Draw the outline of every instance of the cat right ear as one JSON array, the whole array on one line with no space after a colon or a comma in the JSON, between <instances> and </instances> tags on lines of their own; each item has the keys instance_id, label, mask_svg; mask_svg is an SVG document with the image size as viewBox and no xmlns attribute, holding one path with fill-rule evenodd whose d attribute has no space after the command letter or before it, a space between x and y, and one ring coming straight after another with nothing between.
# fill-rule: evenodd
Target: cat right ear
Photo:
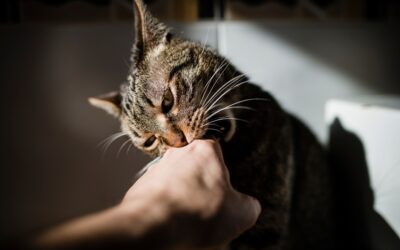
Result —
<instances>
[{"instance_id":1,"label":"cat right ear","mask_svg":"<svg viewBox=\"0 0 400 250\"><path fill-rule=\"evenodd\" d=\"M98 108L103 109L103 110L117 118L120 117L121 113L121 99L122 101L121 95L118 91L115 91L95 97L90 97L88 100L90 104Z\"/></svg>"}]
</instances>

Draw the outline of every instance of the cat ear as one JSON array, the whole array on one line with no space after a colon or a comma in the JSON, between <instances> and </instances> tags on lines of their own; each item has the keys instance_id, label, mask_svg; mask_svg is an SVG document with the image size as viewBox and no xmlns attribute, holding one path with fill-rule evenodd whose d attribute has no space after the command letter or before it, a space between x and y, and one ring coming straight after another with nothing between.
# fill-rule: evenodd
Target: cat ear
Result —
<instances>
[{"instance_id":1,"label":"cat ear","mask_svg":"<svg viewBox=\"0 0 400 250\"><path fill-rule=\"evenodd\" d=\"M155 47L166 40L168 32L168 28L164 24L160 22L154 17L151 14L141 0L134 0L133 3L134 7L135 27L135 47L134 51L136 59L139 60L143 57L143 55L146 51Z\"/></svg>"},{"instance_id":2,"label":"cat ear","mask_svg":"<svg viewBox=\"0 0 400 250\"><path fill-rule=\"evenodd\" d=\"M114 91L106 94L95 97L90 97L88 100L90 104L96 107L104 110L108 113L118 118L120 116L121 112L121 101L122 99L120 94L118 91Z\"/></svg>"}]
</instances>

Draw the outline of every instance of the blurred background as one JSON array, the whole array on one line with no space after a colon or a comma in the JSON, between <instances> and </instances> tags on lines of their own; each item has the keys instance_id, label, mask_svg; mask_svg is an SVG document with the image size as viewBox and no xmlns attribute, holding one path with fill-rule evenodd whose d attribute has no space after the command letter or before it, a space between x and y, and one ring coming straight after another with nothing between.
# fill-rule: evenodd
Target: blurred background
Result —
<instances>
[{"instance_id":1,"label":"blurred background","mask_svg":"<svg viewBox=\"0 0 400 250\"><path fill-rule=\"evenodd\" d=\"M6 0L0 2L0 75L2 127L2 162L0 168L0 192L1 198L0 241L23 236L74 217L103 209L117 203L134 180L135 173L151 159L131 147L126 137L119 139L106 148L104 140L120 130L118 122L101 111L89 106L86 98L116 89L125 78L128 70L130 49L133 41L133 14L131 0ZM207 44L223 54L256 83L274 94L285 108L301 118L325 144L331 143L329 125L324 119L326 102L332 99L352 99L358 96L385 95L376 102L385 106L386 100L392 100L392 109L399 110L400 80L400 1L354 0L154 0L146 2L153 15L170 25L178 35ZM390 227L382 238L391 243L398 240ZM389 224L400 232L400 213L393 212L395 219ZM395 136L386 132L385 136L396 138L394 145L400 147L399 126ZM399 173L399 151L393 160L396 164L394 169ZM391 209L399 208L399 195ZM358 103L369 105L372 98Z\"/></svg>"},{"instance_id":2,"label":"blurred background","mask_svg":"<svg viewBox=\"0 0 400 250\"><path fill-rule=\"evenodd\" d=\"M400 13L400 3L395 0L378 1L374 0L354 0L350 1L342 0L214 0L146 0L145 2L155 16L163 20L183 21L216 20L284 20L333 21L376 21L391 22L398 21ZM2 12L2 22L10 23L51 22L65 23L70 22L127 21L131 20L131 1L126 0L12 0L6 0L1 2Z\"/></svg>"}]
</instances>

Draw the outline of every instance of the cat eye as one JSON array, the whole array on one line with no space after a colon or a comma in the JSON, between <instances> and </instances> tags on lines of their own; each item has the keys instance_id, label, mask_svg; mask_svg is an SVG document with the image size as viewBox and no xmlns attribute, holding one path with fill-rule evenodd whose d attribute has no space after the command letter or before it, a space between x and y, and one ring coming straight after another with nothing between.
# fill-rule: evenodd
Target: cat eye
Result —
<instances>
[{"instance_id":1,"label":"cat eye","mask_svg":"<svg viewBox=\"0 0 400 250\"><path fill-rule=\"evenodd\" d=\"M173 106L174 102L174 98L170 88L169 88L165 94L163 98L162 105L161 104L162 111L165 115L166 114L170 111Z\"/></svg>"},{"instance_id":2,"label":"cat eye","mask_svg":"<svg viewBox=\"0 0 400 250\"><path fill-rule=\"evenodd\" d=\"M153 135L151 136L147 139L143 145L143 146L147 148L153 145L156 139L157 138Z\"/></svg>"}]
</instances>

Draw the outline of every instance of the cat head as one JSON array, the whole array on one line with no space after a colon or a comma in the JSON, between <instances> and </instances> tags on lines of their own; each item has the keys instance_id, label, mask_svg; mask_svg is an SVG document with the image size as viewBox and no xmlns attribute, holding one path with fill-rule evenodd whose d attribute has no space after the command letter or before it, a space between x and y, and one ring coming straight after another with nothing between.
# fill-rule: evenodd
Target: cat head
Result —
<instances>
[{"instance_id":1,"label":"cat head","mask_svg":"<svg viewBox=\"0 0 400 250\"><path fill-rule=\"evenodd\" d=\"M134 145L148 154L155 156L161 155L170 147L181 147L199 138L221 138L228 141L235 133L235 125L233 114L229 108L222 109L230 104L227 100L229 90L240 82L244 80L244 76L239 74L226 60L211 49L202 44L181 39L170 32L169 28L152 16L140 0L134 0L134 7L136 39L132 49L131 64L126 83L122 85L121 89L95 98L88 98L91 104L104 110L116 117L120 120L122 131L129 135Z\"/></svg>"}]
</instances>

